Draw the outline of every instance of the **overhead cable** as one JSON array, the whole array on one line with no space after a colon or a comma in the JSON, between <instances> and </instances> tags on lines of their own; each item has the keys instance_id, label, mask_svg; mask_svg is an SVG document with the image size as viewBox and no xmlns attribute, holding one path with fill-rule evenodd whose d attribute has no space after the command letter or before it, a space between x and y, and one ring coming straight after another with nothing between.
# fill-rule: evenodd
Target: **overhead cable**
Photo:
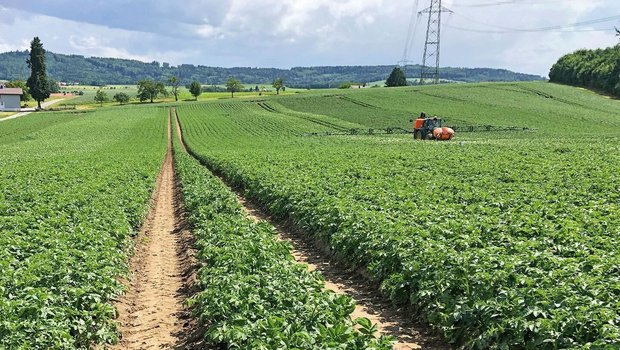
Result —
<instances>
[{"instance_id":1,"label":"overhead cable","mask_svg":"<svg viewBox=\"0 0 620 350\"><path fill-rule=\"evenodd\" d=\"M620 20L620 15L606 17L595 19L560 25L556 25L536 28L515 28L496 25L483 22L462 15L458 13L454 14L465 19L468 21L482 25L498 29L500 30L477 30L483 32L503 33L518 32L540 32L555 31L577 27L590 25Z\"/></svg>"}]
</instances>

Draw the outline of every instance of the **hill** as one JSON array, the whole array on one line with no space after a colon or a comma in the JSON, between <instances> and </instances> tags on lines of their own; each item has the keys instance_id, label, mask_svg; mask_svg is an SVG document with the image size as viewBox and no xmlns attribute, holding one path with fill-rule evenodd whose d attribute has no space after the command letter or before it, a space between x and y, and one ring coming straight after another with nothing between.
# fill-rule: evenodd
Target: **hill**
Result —
<instances>
[{"instance_id":1,"label":"hill","mask_svg":"<svg viewBox=\"0 0 620 350\"><path fill-rule=\"evenodd\" d=\"M534 133L525 132L505 133L483 133L484 137L495 136L514 138L544 138L561 135L568 138L572 135L589 135L599 137L606 135L619 136L620 120L617 116L620 111L620 106L617 101L605 98L590 91L544 82L524 82L522 83L499 83L453 84L399 88L370 89L337 91L334 95L320 91L277 98L277 103L290 110L315 115L325 115L345 121L360 124L360 128L376 128L399 127L411 129L410 119L423 111L429 114L441 116L448 125L491 125L501 127L513 126L536 129ZM457 133L459 139L469 137L470 133Z\"/></svg>"},{"instance_id":2,"label":"hill","mask_svg":"<svg viewBox=\"0 0 620 350\"><path fill-rule=\"evenodd\" d=\"M364 83L385 80L392 69L392 65L368 66L296 67L289 69L237 67L233 68L209 67L200 65L184 64L175 67L167 63L154 62L148 63L135 60L112 58L88 57L77 55L67 55L47 52L47 66L49 75L56 80L92 85L133 84L142 79L164 80L173 75L179 76L185 85L194 79L205 84L223 84L231 75L246 83L269 84L277 77L284 77L288 86L303 88L321 88L338 86L341 82L357 82ZM441 69L441 79L464 82L501 81L524 81L543 80L540 76L518 73L502 69L480 68L460 68L446 67ZM15 51L0 54L0 79L25 79L29 73L25 63L28 51ZM415 78L420 70L420 66L407 66L408 77Z\"/></svg>"}]
</instances>

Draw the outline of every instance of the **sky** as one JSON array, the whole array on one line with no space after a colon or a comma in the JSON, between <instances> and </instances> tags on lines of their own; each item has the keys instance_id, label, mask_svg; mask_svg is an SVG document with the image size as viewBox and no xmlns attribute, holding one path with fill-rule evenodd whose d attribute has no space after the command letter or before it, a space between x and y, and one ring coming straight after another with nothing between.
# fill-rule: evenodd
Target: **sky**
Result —
<instances>
[{"instance_id":1,"label":"sky","mask_svg":"<svg viewBox=\"0 0 620 350\"><path fill-rule=\"evenodd\" d=\"M405 46L408 50L407 60L417 63L422 61L427 19L425 14L414 14L429 7L430 0L186 0L178 2L171 0L0 0L0 52L28 49L32 37L39 36L47 50L58 53L90 56L127 58L150 62L167 62L173 65L186 64L226 67L266 67L287 68L299 66L369 65L392 65L404 59ZM620 26L620 0L444 0L442 5L453 12L443 12L441 31L441 66L502 68L546 76L552 64L562 55L583 48L609 47L618 43L613 26ZM406 45L409 31L414 39Z\"/></svg>"}]
</instances>

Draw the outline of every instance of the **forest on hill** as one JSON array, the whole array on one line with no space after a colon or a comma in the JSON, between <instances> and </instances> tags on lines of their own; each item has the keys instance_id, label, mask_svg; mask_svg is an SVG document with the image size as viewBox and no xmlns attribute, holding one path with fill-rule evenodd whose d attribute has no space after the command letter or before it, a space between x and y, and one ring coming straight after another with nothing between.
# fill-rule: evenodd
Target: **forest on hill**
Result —
<instances>
[{"instance_id":1,"label":"forest on hill","mask_svg":"<svg viewBox=\"0 0 620 350\"><path fill-rule=\"evenodd\" d=\"M67 55L47 52L47 68L49 76L56 80L91 85L133 84L142 79L166 80L171 76L178 76L184 85L194 80L204 84L223 85L230 76L234 77L245 83L260 84L270 84L275 78L283 77L288 87L301 88L317 88L336 87L345 82L366 83L385 80L394 67L390 65L366 66L295 67L290 69L239 67L232 68L210 67L200 65L184 64L173 66L167 63L154 62L148 63L135 60L112 58L86 57L78 55ZM463 82L502 81L524 81L543 80L541 76L513 72L505 69L479 68L458 68L446 67L441 69L441 79ZM24 80L30 75L25 62L29 51L14 51L0 54L0 79L7 80L20 79ZM419 78L420 66L406 66L407 78Z\"/></svg>"},{"instance_id":2,"label":"forest on hill","mask_svg":"<svg viewBox=\"0 0 620 350\"><path fill-rule=\"evenodd\" d=\"M578 86L600 90L615 96L620 96L620 44L606 49L587 50L583 49L566 55L560 58L557 63L552 66L549 76L550 81L569 85Z\"/></svg>"}]
</instances>

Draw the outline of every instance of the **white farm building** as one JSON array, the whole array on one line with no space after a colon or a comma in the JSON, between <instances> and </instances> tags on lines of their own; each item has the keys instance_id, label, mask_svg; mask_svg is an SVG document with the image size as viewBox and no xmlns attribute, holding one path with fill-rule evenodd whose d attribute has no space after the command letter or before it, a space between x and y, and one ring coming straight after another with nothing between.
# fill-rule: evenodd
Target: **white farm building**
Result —
<instances>
[{"instance_id":1,"label":"white farm building","mask_svg":"<svg viewBox=\"0 0 620 350\"><path fill-rule=\"evenodd\" d=\"M23 93L22 88L7 88L2 84L0 82L0 111L20 111L21 107L20 98Z\"/></svg>"}]
</instances>

